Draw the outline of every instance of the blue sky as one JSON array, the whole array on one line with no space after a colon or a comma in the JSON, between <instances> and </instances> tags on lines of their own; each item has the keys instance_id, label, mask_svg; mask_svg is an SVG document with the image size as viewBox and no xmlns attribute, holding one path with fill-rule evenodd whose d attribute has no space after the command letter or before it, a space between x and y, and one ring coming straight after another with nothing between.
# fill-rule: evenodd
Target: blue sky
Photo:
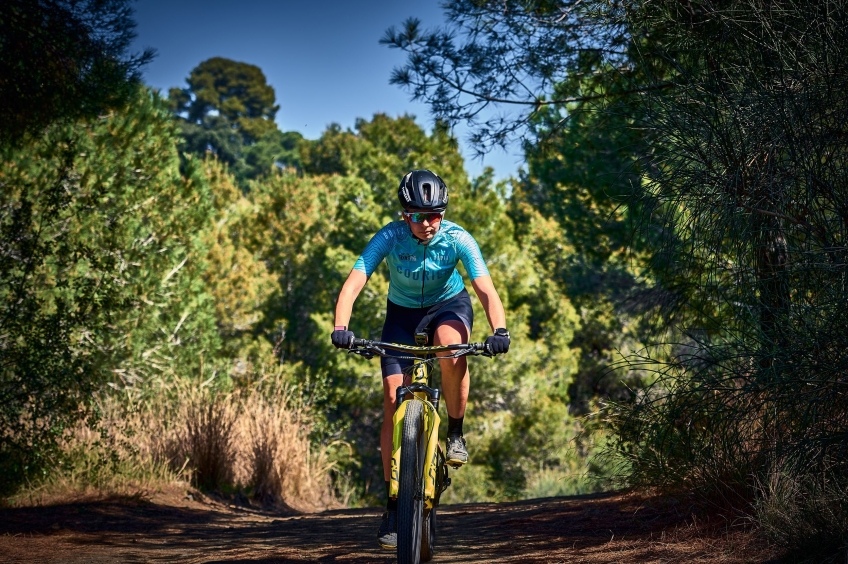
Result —
<instances>
[{"instance_id":1,"label":"blue sky","mask_svg":"<svg viewBox=\"0 0 848 564\"><path fill-rule=\"evenodd\" d=\"M191 70L204 60L218 56L252 64L261 68L275 92L279 109L276 122L282 131L298 131L308 139L317 139L332 122L345 129L352 128L357 118L371 119L375 113L382 112L394 117L410 113L425 130L431 130L432 120L427 105L413 101L401 88L388 84L392 69L404 63L404 53L378 43L390 26L399 26L409 17L419 18L426 29L443 26L444 16L438 0L242 0L238 2L230 0L137 0L134 4L137 37L132 48L136 51L149 47L157 50L157 56L143 71L145 83L166 93L171 86L183 87ZM470 175L478 175L484 166L493 166L499 179L515 174L520 162L519 151L490 153L482 160L471 158L473 153L465 146L464 132L457 130Z\"/></svg>"}]
</instances>

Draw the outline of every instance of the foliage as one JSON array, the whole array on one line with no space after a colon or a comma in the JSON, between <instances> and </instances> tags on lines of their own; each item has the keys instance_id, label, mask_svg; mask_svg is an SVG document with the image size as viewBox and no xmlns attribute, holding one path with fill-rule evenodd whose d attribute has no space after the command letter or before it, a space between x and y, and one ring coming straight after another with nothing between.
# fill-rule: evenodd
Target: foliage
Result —
<instances>
[{"instance_id":1,"label":"foliage","mask_svg":"<svg viewBox=\"0 0 848 564\"><path fill-rule=\"evenodd\" d=\"M620 412L621 449L635 462L634 483L654 482L720 493L740 508L757 496L759 507L774 507L767 496L779 494L785 511L813 524L824 505L830 515L845 515L845 501L828 493L846 487L845 404L843 400L845 297L843 282L845 151L841 139L848 99L845 95L846 9L838 2L809 7L786 2L766 7L754 2L735 2L722 6L705 5L683 16L678 5L659 1L632 12L633 25L653 35L646 56L664 58L676 72L666 77L676 85L667 95L652 97L646 121L656 151L645 187L656 207L651 228L664 230L657 257L666 260L664 268L655 270L667 292L664 302L675 330L668 346L647 352L647 361L663 360L656 384L634 409ZM778 536L798 545L815 537L817 545L842 546L846 531L817 525L799 537L785 528ZM804 495L781 495L787 482ZM774 490L756 485L782 483Z\"/></svg>"},{"instance_id":2,"label":"foliage","mask_svg":"<svg viewBox=\"0 0 848 564\"><path fill-rule=\"evenodd\" d=\"M264 73L256 66L219 57L214 57L199 64L190 74L187 80L188 88L182 89L172 89L169 95L175 113L183 116L189 123L202 124L212 115L217 115L234 128L244 143L249 144L256 141L266 133L274 129L273 121L280 106L274 105L275 95L273 88L267 84Z\"/></svg>"},{"instance_id":3,"label":"foliage","mask_svg":"<svg viewBox=\"0 0 848 564\"><path fill-rule=\"evenodd\" d=\"M153 57L152 51L130 56L126 53L134 35L128 0L79 0L8 0L0 4L0 100L0 144L18 143L27 132L38 135L43 128L55 121L94 117L106 109L119 107L132 98L139 79L138 70Z\"/></svg>"},{"instance_id":4,"label":"foliage","mask_svg":"<svg viewBox=\"0 0 848 564\"><path fill-rule=\"evenodd\" d=\"M228 363L227 373L235 380L242 381L254 372L254 367L264 365L273 355L271 342L262 333L261 328L266 322L266 305L277 290L276 279L250 245L249 234L255 227L260 210L236 186L233 178L219 161L208 159L203 163L205 180L209 186L215 212L209 226L202 231L203 245L206 250L205 267L202 273L205 291L209 294L215 308L215 325L223 343L217 354Z\"/></svg>"},{"instance_id":5,"label":"foliage","mask_svg":"<svg viewBox=\"0 0 848 564\"><path fill-rule=\"evenodd\" d=\"M616 74L628 60L623 50L628 38L625 25L606 15L621 9L621 3L573 0L509 0L501 2L462 0L443 5L449 28L425 32L417 19L409 19L398 29L390 28L380 42L407 53L407 63L393 71L391 82L408 90L413 99L428 103L434 116L452 126L461 123L469 127L469 143L483 153L494 146L504 146L529 125L538 111L549 106L563 106L576 100L597 97L594 93L572 95L556 91L557 85L570 80L604 82L603 71ZM586 57L606 61L608 65L585 66Z\"/></svg>"},{"instance_id":6,"label":"foliage","mask_svg":"<svg viewBox=\"0 0 848 564\"><path fill-rule=\"evenodd\" d=\"M266 306L277 286L265 263L251 252L249 233L257 226L258 209L235 186L233 178L216 161L178 160L178 133L170 114L157 96L139 90L130 106L98 120L51 128L45 136L15 152L0 172L3 185L3 239L0 329L2 351L2 444L5 493L58 458L56 448L67 430L84 418L93 429L97 422L90 400L110 388L131 406L190 382L201 382L215 390L227 388L234 381L242 387L255 385L257 369L270 361L273 346L261 332ZM206 472L201 482L211 487L227 475ZM202 424L217 421L214 410L195 420ZM124 466L109 464L117 473Z\"/></svg>"},{"instance_id":7,"label":"foliage","mask_svg":"<svg viewBox=\"0 0 848 564\"><path fill-rule=\"evenodd\" d=\"M202 157L210 151L221 161L229 165L239 182L244 185L247 180L267 174L277 167L293 167L299 165L297 147L303 136L295 132L280 133L274 121L279 106L275 104L275 93L261 69L253 65L220 57L215 57L202 62L190 72L186 88L170 88L169 101L172 111L182 119L181 129L185 142L184 148L187 152Z\"/></svg>"},{"instance_id":8,"label":"foliage","mask_svg":"<svg viewBox=\"0 0 848 564\"><path fill-rule=\"evenodd\" d=\"M211 209L201 185L179 176L174 129L161 103L142 90L127 111L76 126L56 126L12 155L2 168L2 271L0 323L2 338L3 454L4 476L11 484L36 470L63 429L85 414L90 395L109 380L127 383L166 374L174 369L199 372L201 351L217 348L217 335L209 331L212 305L199 285L199 264L189 260L200 246L195 234L209 221Z\"/></svg>"}]
</instances>

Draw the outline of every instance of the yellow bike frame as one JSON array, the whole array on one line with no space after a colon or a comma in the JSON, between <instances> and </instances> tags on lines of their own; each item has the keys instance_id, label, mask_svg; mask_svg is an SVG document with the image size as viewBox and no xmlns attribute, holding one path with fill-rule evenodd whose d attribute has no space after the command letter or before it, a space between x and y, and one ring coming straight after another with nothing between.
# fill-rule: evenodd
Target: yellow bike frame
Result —
<instances>
[{"instance_id":1,"label":"yellow bike frame","mask_svg":"<svg viewBox=\"0 0 848 564\"><path fill-rule=\"evenodd\" d=\"M393 416L393 445L390 475L390 497L397 497L399 488L399 473L401 454L401 441L404 420L409 403L414 401L423 403L423 434L426 439L425 453L422 465L425 469L424 500L425 508L432 508L441 492L437 490L437 481L439 469L439 457L437 453L439 448L438 433L440 422L440 417L436 408L429 400L425 392L415 392L412 396L401 403ZM429 366L425 363L420 363L414 367L412 375L412 383L427 384L428 380Z\"/></svg>"}]
</instances>

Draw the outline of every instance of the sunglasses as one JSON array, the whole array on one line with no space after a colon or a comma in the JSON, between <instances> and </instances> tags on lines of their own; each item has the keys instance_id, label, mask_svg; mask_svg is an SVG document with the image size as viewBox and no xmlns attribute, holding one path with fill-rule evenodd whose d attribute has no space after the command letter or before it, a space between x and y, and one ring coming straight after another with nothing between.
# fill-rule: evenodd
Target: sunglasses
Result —
<instances>
[{"instance_id":1,"label":"sunglasses","mask_svg":"<svg viewBox=\"0 0 848 564\"><path fill-rule=\"evenodd\" d=\"M444 212L403 212L403 215L408 218L414 223L423 223L425 220L431 224L443 218Z\"/></svg>"}]
</instances>

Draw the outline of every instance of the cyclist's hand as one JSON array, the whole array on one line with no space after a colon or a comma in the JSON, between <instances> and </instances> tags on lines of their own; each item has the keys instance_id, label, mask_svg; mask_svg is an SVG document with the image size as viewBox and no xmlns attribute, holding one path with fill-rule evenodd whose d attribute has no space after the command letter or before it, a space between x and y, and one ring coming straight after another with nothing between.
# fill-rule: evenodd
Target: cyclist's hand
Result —
<instances>
[{"instance_id":1,"label":"cyclist's hand","mask_svg":"<svg viewBox=\"0 0 848 564\"><path fill-rule=\"evenodd\" d=\"M331 335L331 340L334 346L338 348L349 349L355 337L353 332L345 329L343 330L334 330Z\"/></svg>"},{"instance_id":2,"label":"cyclist's hand","mask_svg":"<svg viewBox=\"0 0 848 564\"><path fill-rule=\"evenodd\" d=\"M508 331L504 328L497 328L493 335L488 337L485 341L485 346L487 351L494 355L506 353L509 349L510 343L510 336Z\"/></svg>"}]
</instances>

